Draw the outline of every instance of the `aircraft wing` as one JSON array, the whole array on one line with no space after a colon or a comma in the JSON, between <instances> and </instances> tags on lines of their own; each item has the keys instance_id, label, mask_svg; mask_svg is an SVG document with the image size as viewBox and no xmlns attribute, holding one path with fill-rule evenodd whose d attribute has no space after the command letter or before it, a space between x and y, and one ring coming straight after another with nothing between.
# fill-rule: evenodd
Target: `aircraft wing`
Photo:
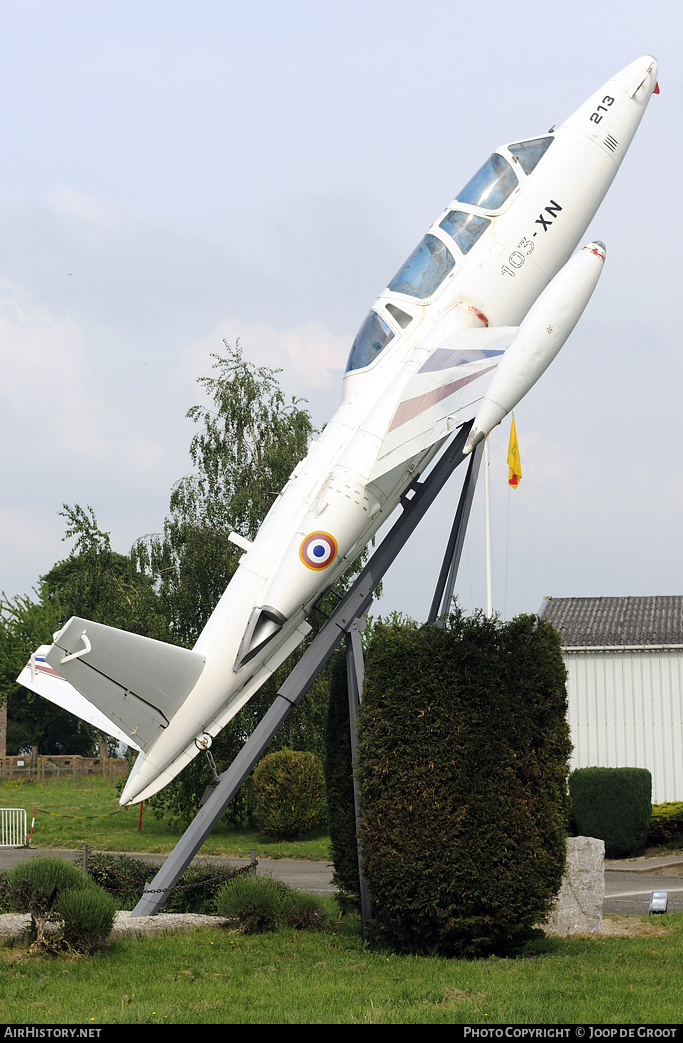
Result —
<instances>
[{"instance_id":1,"label":"aircraft wing","mask_svg":"<svg viewBox=\"0 0 683 1043\"><path fill-rule=\"evenodd\" d=\"M500 360L517 333L517 327L497 327L459 330L444 338L406 385L395 409L369 481L377 478L429 448L465 422L474 418Z\"/></svg>"},{"instance_id":2,"label":"aircraft wing","mask_svg":"<svg viewBox=\"0 0 683 1043\"><path fill-rule=\"evenodd\" d=\"M115 738L119 741L140 750L139 745L85 698L45 660L45 656L52 646L42 645L32 655L27 665L21 672L17 680L23 686L94 726L100 731Z\"/></svg>"}]
</instances>

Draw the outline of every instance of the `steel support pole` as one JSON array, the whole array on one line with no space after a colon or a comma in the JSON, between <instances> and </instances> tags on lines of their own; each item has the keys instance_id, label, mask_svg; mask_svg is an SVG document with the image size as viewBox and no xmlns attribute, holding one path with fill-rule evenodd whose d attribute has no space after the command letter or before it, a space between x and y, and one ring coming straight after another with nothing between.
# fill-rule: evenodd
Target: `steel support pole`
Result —
<instances>
[{"instance_id":1,"label":"steel support pole","mask_svg":"<svg viewBox=\"0 0 683 1043\"><path fill-rule=\"evenodd\" d=\"M483 452L484 442L480 442L471 454L466 475L461 492L455 516L428 617L427 623L444 626L449 614L472 504Z\"/></svg>"},{"instance_id":2,"label":"steel support pole","mask_svg":"<svg viewBox=\"0 0 683 1043\"><path fill-rule=\"evenodd\" d=\"M469 421L457 431L423 481L414 483L401 499L402 513L278 691L275 700L228 769L220 776L218 784L145 890L131 914L135 917L157 914L164 904L170 889L174 887L292 710L301 700L353 623L365 613L371 603L374 590L455 469L464 459L462 451L472 425Z\"/></svg>"},{"instance_id":3,"label":"steel support pole","mask_svg":"<svg viewBox=\"0 0 683 1043\"><path fill-rule=\"evenodd\" d=\"M361 633L361 620L355 619L346 636L346 652L351 758L357 846L359 884L361 911L362 933L364 939L368 940L372 914L368 886L363 874L361 860L361 822L360 791L356 769L357 741L357 718L362 694L364 674L364 660Z\"/></svg>"}]
</instances>

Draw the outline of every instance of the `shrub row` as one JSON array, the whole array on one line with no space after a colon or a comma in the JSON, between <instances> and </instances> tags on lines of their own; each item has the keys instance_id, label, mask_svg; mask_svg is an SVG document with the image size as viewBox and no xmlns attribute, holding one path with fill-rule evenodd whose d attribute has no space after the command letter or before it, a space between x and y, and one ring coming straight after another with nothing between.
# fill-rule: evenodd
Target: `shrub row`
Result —
<instances>
[{"instance_id":1,"label":"shrub row","mask_svg":"<svg viewBox=\"0 0 683 1043\"><path fill-rule=\"evenodd\" d=\"M649 829L647 837L647 842L652 845L657 845L679 840L683 843L683 802L668 802L658 805L653 805L652 809Z\"/></svg>"},{"instance_id":2,"label":"shrub row","mask_svg":"<svg viewBox=\"0 0 683 1043\"><path fill-rule=\"evenodd\" d=\"M321 901L313 895L296 890L285 883L268 877L254 877L243 875L225 883L216 896L213 912L229 921L228 926L237 926L243 933L252 934L288 928L303 930L320 930L325 926L326 920Z\"/></svg>"},{"instance_id":3,"label":"shrub row","mask_svg":"<svg viewBox=\"0 0 683 1043\"><path fill-rule=\"evenodd\" d=\"M569 788L572 805L572 831L576 834L591 836L604 840L606 857L611 858L626 857L640 851L647 845L653 846L679 842L683 843L683 802L671 802L651 805L651 774L647 769L590 767L574 770L569 779Z\"/></svg>"},{"instance_id":4,"label":"shrub row","mask_svg":"<svg viewBox=\"0 0 683 1043\"><path fill-rule=\"evenodd\" d=\"M73 864L56 856L45 856L23 862L3 874L1 888L4 910L30 913L36 946L54 951L63 948L90 955L99 951L104 947L111 932L119 902ZM244 874L222 883L209 896L205 889L201 911L228 919L228 926L251 934L282 929L321 930L328 925L322 901L313 895L295 890L283 882L266 877L257 878ZM126 858L128 873L150 868L147 863ZM48 924L54 925L54 931L48 931Z\"/></svg>"},{"instance_id":5,"label":"shrub row","mask_svg":"<svg viewBox=\"0 0 683 1043\"><path fill-rule=\"evenodd\" d=\"M94 882L110 893L116 896L118 909L130 910L135 907L147 883L156 871L156 867L144 860L125 855L98 854L91 857L88 864L88 872ZM166 913L212 913L214 900L219 889L225 882L225 872L211 865L193 865L186 870L178 884L170 893L164 907Z\"/></svg>"},{"instance_id":6,"label":"shrub row","mask_svg":"<svg viewBox=\"0 0 683 1043\"><path fill-rule=\"evenodd\" d=\"M652 784L650 771L642 768L625 768L588 767L574 770L569 777L569 788L574 824L577 834L602 839L605 843L605 853L607 858L617 858L629 855L643 847L647 838L651 815L651 794Z\"/></svg>"}]
</instances>

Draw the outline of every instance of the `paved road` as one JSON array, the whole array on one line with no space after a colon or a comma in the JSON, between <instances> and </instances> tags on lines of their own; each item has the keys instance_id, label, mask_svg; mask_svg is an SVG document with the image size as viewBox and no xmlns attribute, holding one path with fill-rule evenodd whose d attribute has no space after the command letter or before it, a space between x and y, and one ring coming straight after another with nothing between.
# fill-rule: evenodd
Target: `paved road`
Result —
<instances>
[{"instance_id":1,"label":"paved road","mask_svg":"<svg viewBox=\"0 0 683 1043\"><path fill-rule=\"evenodd\" d=\"M603 903L603 913L623 915L647 915L652 891L668 891L667 912L683 912L683 879L679 876L668 877L661 875L650 875L640 874L635 878L628 878L625 873L605 871L605 897Z\"/></svg>"},{"instance_id":2,"label":"paved road","mask_svg":"<svg viewBox=\"0 0 683 1043\"><path fill-rule=\"evenodd\" d=\"M683 856L668 855L656 858L636 858L625 860L605 862L605 897L602 912L621 915L647 915L652 891L668 891L668 912L683 912Z\"/></svg>"},{"instance_id":3,"label":"paved road","mask_svg":"<svg viewBox=\"0 0 683 1043\"><path fill-rule=\"evenodd\" d=\"M683 912L683 876L673 874L683 869L683 856L658 859L638 859L605 863L605 897L602 911L607 914L647 916L651 892L655 890L666 890L669 896L668 912ZM332 894L335 890L332 881L332 867L328 863L284 860L259 859L257 875L269 875L300 889L318 894ZM40 855L51 854L70 859L79 858L83 852L37 848L0 848L0 869L9 867L20 861ZM248 865L248 859L229 859L198 857L195 862L237 866ZM157 865L163 860L160 856L147 855L134 855ZM650 870L657 869L660 874L666 874L667 867L672 871L672 875L654 875Z\"/></svg>"},{"instance_id":4,"label":"paved road","mask_svg":"<svg viewBox=\"0 0 683 1043\"><path fill-rule=\"evenodd\" d=\"M302 890L318 894L333 894L336 889L332 884L332 866L323 862L258 859L257 875L272 876ZM41 855L54 855L73 860L82 857L82 851L39 848L0 848L0 869L6 869L20 862ZM227 866L240 867L249 864L249 859L229 859L200 856L194 860L194 864L214 864L218 867ZM130 856L150 862L151 866L161 864L163 856L132 854ZM150 880L155 871L151 867Z\"/></svg>"}]
</instances>

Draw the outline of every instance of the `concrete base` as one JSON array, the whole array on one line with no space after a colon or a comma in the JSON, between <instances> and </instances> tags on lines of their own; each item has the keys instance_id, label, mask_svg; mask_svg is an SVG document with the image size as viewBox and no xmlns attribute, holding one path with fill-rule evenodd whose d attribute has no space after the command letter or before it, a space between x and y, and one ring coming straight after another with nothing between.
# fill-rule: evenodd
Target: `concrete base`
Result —
<instances>
[{"instance_id":1,"label":"concrete base","mask_svg":"<svg viewBox=\"0 0 683 1043\"><path fill-rule=\"evenodd\" d=\"M562 937L578 934L597 933L602 929L602 908L605 890L604 873L604 841L587 837L570 837L567 841L567 866L556 904L544 927L546 934Z\"/></svg>"}]
</instances>

